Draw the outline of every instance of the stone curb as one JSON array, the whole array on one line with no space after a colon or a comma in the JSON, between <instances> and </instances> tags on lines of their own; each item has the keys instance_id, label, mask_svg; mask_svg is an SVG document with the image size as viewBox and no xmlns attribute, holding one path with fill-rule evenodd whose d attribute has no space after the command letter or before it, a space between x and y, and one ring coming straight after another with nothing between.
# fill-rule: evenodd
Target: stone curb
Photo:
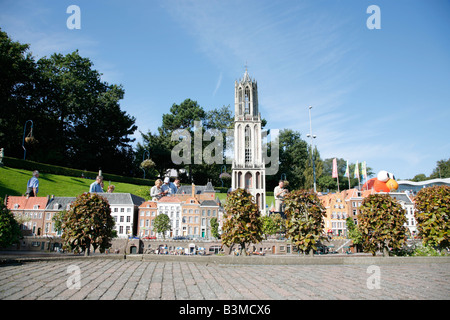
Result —
<instances>
[{"instance_id":1,"label":"stone curb","mask_svg":"<svg viewBox=\"0 0 450 320\"><path fill-rule=\"evenodd\" d=\"M91 259L118 260L140 261L153 262L187 262L205 264L230 265L385 265L408 264L450 263L450 256L403 257L384 257L362 256L333 256L329 257L319 256L315 257L295 256L256 256L185 256L134 254L128 255L95 255L87 257L81 256L36 257L0 257L0 264L9 264L30 262L68 260Z\"/></svg>"}]
</instances>

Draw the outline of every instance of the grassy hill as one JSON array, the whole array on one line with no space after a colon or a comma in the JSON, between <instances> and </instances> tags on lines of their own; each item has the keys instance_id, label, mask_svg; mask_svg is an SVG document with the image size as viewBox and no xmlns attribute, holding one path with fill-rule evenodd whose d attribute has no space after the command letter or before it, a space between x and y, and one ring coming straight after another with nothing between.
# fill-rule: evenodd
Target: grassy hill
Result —
<instances>
[{"instance_id":1,"label":"grassy hill","mask_svg":"<svg viewBox=\"0 0 450 320\"><path fill-rule=\"evenodd\" d=\"M60 196L76 196L85 192L89 191L89 186L95 180L89 179L58 175L40 172L39 181L40 183L38 196L45 196L49 195ZM5 195L12 195L17 196L24 195L26 191L26 187L27 181L32 177L32 171L7 167L0 167L0 197L5 197ZM109 184L115 185L115 192L126 193L131 193L142 196L143 191L148 193L150 188L147 186L141 186L125 183L104 180L105 190Z\"/></svg>"},{"instance_id":2,"label":"grassy hill","mask_svg":"<svg viewBox=\"0 0 450 320\"><path fill-rule=\"evenodd\" d=\"M95 180L45 173L41 171L39 178L40 183L38 196L45 196L49 195L70 197L74 197L88 191L90 184ZM0 167L0 198L4 198L5 195L20 196L25 194L27 181L32 177L32 171L28 170L5 167ZM116 193L131 193L142 197L148 199L150 187L105 180L104 183L104 189L106 190L108 185L114 184ZM226 193L216 193L222 203L226 201ZM274 196L266 196L266 203L270 206L274 201Z\"/></svg>"}]
</instances>

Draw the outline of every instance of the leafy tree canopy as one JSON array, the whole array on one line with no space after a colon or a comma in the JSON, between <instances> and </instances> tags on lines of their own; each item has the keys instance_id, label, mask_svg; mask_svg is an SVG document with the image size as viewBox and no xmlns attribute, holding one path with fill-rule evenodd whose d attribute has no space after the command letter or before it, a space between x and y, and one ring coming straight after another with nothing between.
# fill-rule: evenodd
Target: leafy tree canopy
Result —
<instances>
[{"instance_id":1,"label":"leafy tree canopy","mask_svg":"<svg viewBox=\"0 0 450 320\"><path fill-rule=\"evenodd\" d=\"M89 255L91 245L94 249L99 248L102 253L111 246L112 233L115 223L111 215L111 210L108 201L96 193L85 193L78 196L69 209L62 218L62 222L61 227L63 232L61 237L64 243L64 248L71 250L85 252L85 255Z\"/></svg>"},{"instance_id":2,"label":"leafy tree canopy","mask_svg":"<svg viewBox=\"0 0 450 320\"><path fill-rule=\"evenodd\" d=\"M231 248L234 244L238 244L241 246L241 250L246 254L245 248L246 244L253 243L259 243L262 239L262 223L260 219L260 213L257 204L255 203L252 195L243 189L237 189L228 194L227 200L225 206L225 210L223 226L222 243Z\"/></svg>"},{"instance_id":3,"label":"leafy tree canopy","mask_svg":"<svg viewBox=\"0 0 450 320\"><path fill-rule=\"evenodd\" d=\"M367 197L363 200L360 208L360 212L358 216L358 229L361 235L361 243L365 252L370 252L375 256L377 251L381 251L387 256L389 248L396 249L401 249L406 240L406 228L404 225L406 221L405 211L398 202L393 199L387 194L374 194Z\"/></svg>"}]
</instances>

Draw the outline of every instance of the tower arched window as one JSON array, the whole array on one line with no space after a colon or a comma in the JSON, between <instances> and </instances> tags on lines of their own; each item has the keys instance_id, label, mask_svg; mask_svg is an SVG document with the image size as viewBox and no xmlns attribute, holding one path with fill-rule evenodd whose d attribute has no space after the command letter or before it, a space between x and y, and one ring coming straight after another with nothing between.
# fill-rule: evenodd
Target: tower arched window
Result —
<instances>
[{"instance_id":1,"label":"tower arched window","mask_svg":"<svg viewBox=\"0 0 450 320\"><path fill-rule=\"evenodd\" d=\"M245 129L245 160L246 164L250 164L252 161L251 142L251 131L249 126L246 126Z\"/></svg>"},{"instance_id":2,"label":"tower arched window","mask_svg":"<svg viewBox=\"0 0 450 320\"><path fill-rule=\"evenodd\" d=\"M238 98L239 100L238 99L239 107L239 115L241 115L243 111L243 97L242 88L239 88Z\"/></svg>"},{"instance_id":3,"label":"tower arched window","mask_svg":"<svg viewBox=\"0 0 450 320\"><path fill-rule=\"evenodd\" d=\"M250 114L250 90L247 86L245 89L244 96L245 113L246 114Z\"/></svg>"}]
</instances>

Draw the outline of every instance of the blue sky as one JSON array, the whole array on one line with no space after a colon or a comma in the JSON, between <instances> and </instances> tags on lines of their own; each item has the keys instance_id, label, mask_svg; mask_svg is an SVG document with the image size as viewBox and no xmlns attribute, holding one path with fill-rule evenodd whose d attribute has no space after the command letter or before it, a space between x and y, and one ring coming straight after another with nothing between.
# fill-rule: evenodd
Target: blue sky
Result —
<instances>
[{"instance_id":1,"label":"blue sky","mask_svg":"<svg viewBox=\"0 0 450 320\"><path fill-rule=\"evenodd\" d=\"M410 178L419 173L430 175L438 160L450 158L450 2L446 0L352 0L264 1L208 0L176 1L170 0L126 1L0 0L0 27L16 41L30 44L33 55L38 58L57 52L65 54L79 49L81 55L91 59L106 82L124 85L125 97L121 102L121 108L137 119L136 123L141 132L155 131L173 103L180 103L187 98L195 100L207 111L227 104L234 108L234 81L242 77L247 63L250 76L258 81L260 111L270 129L289 128L300 132L304 140L309 130L308 106L312 106L312 129L322 159L336 157L346 159L350 162L363 161L376 172L384 170L394 173L397 179ZM81 10L81 30L69 30L66 25L68 5L77 4ZM372 14L365 12L371 4L380 7L381 29L368 30L365 22ZM138 130L135 135L138 142L141 138Z\"/></svg>"}]
</instances>

